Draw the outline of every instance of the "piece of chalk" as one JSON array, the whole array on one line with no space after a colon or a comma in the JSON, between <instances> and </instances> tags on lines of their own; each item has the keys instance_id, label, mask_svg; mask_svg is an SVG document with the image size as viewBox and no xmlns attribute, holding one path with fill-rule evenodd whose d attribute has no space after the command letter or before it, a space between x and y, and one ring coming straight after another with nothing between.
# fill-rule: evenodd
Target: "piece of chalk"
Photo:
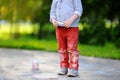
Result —
<instances>
[{"instance_id":1,"label":"piece of chalk","mask_svg":"<svg viewBox=\"0 0 120 80\"><path fill-rule=\"evenodd\" d=\"M58 24L63 25L65 23L57 21Z\"/></svg>"}]
</instances>

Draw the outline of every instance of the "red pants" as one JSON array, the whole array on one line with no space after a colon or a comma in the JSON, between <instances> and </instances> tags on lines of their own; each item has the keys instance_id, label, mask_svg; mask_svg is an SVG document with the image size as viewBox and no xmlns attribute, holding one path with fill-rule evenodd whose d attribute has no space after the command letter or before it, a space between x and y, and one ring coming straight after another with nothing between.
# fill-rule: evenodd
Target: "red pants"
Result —
<instances>
[{"instance_id":1,"label":"red pants","mask_svg":"<svg viewBox=\"0 0 120 80\"><path fill-rule=\"evenodd\" d=\"M77 49L78 43L78 30L79 32L78 27L73 27L75 28L71 27L69 28L61 27L57 27L56 30L56 36L58 43L58 51L60 55L60 66L61 68L64 67L71 69L79 70L78 69L79 66L78 61L79 57L79 53Z\"/></svg>"}]
</instances>

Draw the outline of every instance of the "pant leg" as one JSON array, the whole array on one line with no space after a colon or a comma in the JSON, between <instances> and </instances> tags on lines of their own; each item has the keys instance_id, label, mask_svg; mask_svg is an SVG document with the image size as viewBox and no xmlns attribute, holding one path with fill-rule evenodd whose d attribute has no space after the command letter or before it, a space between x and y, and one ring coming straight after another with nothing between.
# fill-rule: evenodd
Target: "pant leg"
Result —
<instances>
[{"instance_id":1,"label":"pant leg","mask_svg":"<svg viewBox=\"0 0 120 80\"><path fill-rule=\"evenodd\" d=\"M79 62L79 51L77 50L78 42L78 30L79 32L78 28L70 28L67 33L67 53L68 51L70 55L69 58L69 68L72 69L78 70L79 64L78 60Z\"/></svg>"},{"instance_id":2,"label":"pant leg","mask_svg":"<svg viewBox=\"0 0 120 80\"><path fill-rule=\"evenodd\" d=\"M65 35L65 28L64 27L60 28L58 28L60 27L56 28L56 36L58 43L58 50L60 57L60 66L61 68L64 67L68 68L69 64L69 62L68 64L69 59L67 51L67 41Z\"/></svg>"}]
</instances>

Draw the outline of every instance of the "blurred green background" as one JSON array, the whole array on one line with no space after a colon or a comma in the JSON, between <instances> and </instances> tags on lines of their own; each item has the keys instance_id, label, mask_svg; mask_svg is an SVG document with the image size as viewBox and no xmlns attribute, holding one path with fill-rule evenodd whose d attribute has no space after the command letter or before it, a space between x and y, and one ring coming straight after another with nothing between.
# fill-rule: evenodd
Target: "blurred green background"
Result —
<instances>
[{"instance_id":1,"label":"blurred green background","mask_svg":"<svg viewBox=\"0 0 120 80\"><path fill-rule=\"evenodd\" d=\"M49 14L52 0L0 0L0 47L3 48L12 48L25 49L29 49L33 50L34 49L38 50L55 51L57 52L57 44L55 36L55 30L51 23L49 21ZM108 58L116 59L120 59L120 9L119 0L113 1L115 0L103 0L105 1L97 0L82 0L83 8L83 14L80 21L79 26L79 32L80 30L79 37L79 46L78 48L80 52L80 55L97 57Z\"/></svg>"}]
</instances>

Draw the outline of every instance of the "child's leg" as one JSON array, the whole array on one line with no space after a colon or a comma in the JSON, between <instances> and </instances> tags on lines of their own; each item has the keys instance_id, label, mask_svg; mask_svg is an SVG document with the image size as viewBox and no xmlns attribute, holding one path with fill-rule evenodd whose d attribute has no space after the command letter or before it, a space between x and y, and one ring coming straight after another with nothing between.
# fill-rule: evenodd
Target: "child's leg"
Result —
<instances>
[{"instance_id":1,"label":"child's leg","mask_svg":"<svg viewBox=\"0 0 120 80\"><path fill-rule=\"evenodd\" d=\"M79 64L78 63L79 59L78 61L79 57L79 53L77 49L78 43L78 28L71 28L68 30L67 37L68 35L67 40L67 51L68 51L70 55L69 58L70 58L69 61L70 61L69 65L69 69L78 70Z\"/></svg>"},{"instance_id":2,"label":"child's leg","mask_svg":"<svg viewBox=\"0 0 120 80\"><path fill-rule=\"evenodd\" d=\"M69 66L68 59L69 59L67 51L67 43L65 35L65 28L63 27L59 27L61 28L56 28L56 36L58 43L58 51L60 55L60 68L68 68Z\"/></svg>"}]
</instances>

